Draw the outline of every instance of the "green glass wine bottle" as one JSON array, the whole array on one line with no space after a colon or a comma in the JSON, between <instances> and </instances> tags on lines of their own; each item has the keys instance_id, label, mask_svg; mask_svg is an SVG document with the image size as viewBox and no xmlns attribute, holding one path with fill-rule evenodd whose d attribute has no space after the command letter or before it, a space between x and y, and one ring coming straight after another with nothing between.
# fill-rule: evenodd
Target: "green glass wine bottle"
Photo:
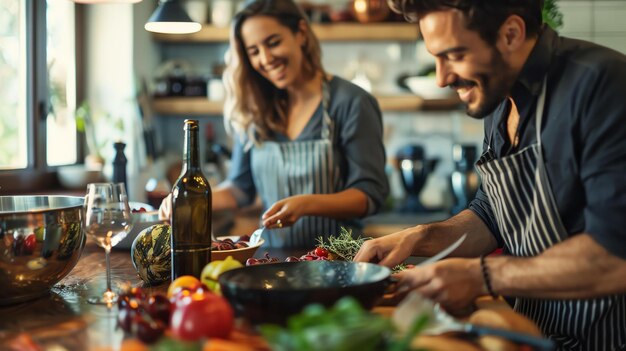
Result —
<instances>
[{"instance_id":1,"label":"green glass wine bottle","mask_svg":"<svg viewBox=\"0 0 626 351\"><path fill-rule=\"evenodd\" d=\"M203 174L201 168L199 150L199 128L198 121L186 119L184 123L185 138L184 143L184 161L181 174L172 188L172 214L171 223L172 227L171 244L171 258L172 280L183 275L192 275L199 278L203 268L211 259L212 194L209 182Z\"/></svg>"}]
</instances>

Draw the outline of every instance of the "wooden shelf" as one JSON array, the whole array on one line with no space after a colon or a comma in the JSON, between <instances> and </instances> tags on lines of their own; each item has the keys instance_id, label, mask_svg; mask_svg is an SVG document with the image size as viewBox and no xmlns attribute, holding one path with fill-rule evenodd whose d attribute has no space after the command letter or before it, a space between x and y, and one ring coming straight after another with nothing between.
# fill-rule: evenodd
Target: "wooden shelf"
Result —
<instances>
[{"instance_id":1,"label":"wooden shelf","mask_svg":"<svg viewBox=\"0 0 626 351\"><path fill-rule=\"evenodd\" d=\"M152 99L154 112L167 115L203 115L207 114L211 115L223 113L223 103L218 101L210 101L204 97L161 97Z\"/></svg>"},{"instance_id":2,"label":"wooden shelf","mask_svg":"<svg viewBox=\"0 0 626 351\"><path fill-rule=\"evenodd\" d=\"M313 24L313 30L321 41L416 41L420 35L417 24L403 23L374 23L370 24L352 23L337 23L333 24ZM199 32L190 34L153 34L153 38L158 41L167 42L194 43L210 43L227 42L229 37L230 28L220 28L209 25L204 25Z\"/></svg>"},{"instance_id":3,"label":"wooden shelf","mask_svg":"<svg viewBox=\"0 0 626 351\"><path fill-rule=\"evenodd\" d=\"M153 106L154 112L165 115L220 115L223 111L223 102L211 101L203 97L161 97L153 99ZM458 98L435 100L425 100L417 96L407 94L405 95L383 96L376 96L377 99L383 112L413 112L423 110L449 110L457 108L459 104Z\"/></svg>"},{"instance_id":4,"label":"wooden shelf","mask_svg":"<svg viewBox=\"0 0 626 351\"><path fill-rule=\"evenodd\" d=\"M409 23L379 23L371 24L349 23L338 23L334 24L325 24L313 25L313 29L320 41L416 41L419 36L418 25Z\"/></svg>"}]
</instances>

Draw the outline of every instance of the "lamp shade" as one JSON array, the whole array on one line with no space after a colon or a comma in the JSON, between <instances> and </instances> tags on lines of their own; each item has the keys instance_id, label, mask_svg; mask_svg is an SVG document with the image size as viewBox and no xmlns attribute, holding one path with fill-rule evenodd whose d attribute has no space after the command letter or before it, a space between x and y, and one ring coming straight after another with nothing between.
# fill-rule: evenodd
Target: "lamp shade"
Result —
<instances>
[{"instance_id":1,"label":"lamp shade","mask_svg":"<svg viewBox=\"0 0 626 351\"><path fill-rule=\"evenodd\" d=\"M137 3L143 1L141 0L73 0L73 2L83 4L96 4L115 3Z\"/></svg>"},{"instance_id":2,"label":"lamp shade","mask_svg":"<svg viewBox=\"0 0 626 351\"><path fill-rule=\"evenodd\" d=\"M193 21L181 6L179 0L167 0L161 2L144 27L147 31L159 33L180 34L185 34L197 32L202 28L201 24Z\"/></svg>"}]
</instances>

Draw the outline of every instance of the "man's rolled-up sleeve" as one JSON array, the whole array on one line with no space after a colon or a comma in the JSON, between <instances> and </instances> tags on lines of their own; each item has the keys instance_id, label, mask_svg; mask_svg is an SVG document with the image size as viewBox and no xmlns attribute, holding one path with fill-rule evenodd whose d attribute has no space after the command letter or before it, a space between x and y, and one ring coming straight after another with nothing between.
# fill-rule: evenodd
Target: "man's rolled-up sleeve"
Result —
<instances>
[{"instance_id":1,"label":"man's rolled-up sleeve","mask_svg":"<svg viewBox=\"0 0 626 351\"><path fill-rule=\"evenodd\" d=\"M580 174L586 197L586 206L584 211L585 231L597 242L611 253L622 258L626 258L626 106L623 93L626 89L626 67L613 65L614 70L599 75L596 84L590 88L591 93L586 101L587 110L581 115L582 150L580 160Z\"/></svg>"},{"instance_id":2,"label":"man's rolled-up sleeve","mask_svg":"<svg viewBox=\"0 0 626 351\"><path fill-rule=\"evenodd\" d=\"M479 188L475 197L469 205L469 210L473 211L485 224L489 229L497 241L499 247L503 247L504 243L501 235L499 231L498 226L489 201L487 194L483 190L482 184Z\"/></svg>"}]
</instances>

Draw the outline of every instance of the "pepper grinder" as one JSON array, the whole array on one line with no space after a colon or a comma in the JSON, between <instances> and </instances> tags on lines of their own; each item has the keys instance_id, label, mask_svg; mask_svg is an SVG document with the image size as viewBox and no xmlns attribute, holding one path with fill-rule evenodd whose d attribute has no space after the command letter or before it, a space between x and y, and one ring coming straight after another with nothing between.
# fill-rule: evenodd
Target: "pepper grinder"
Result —
<instances>
[{"instance_id":1,"label":"pepper grinder","mask_svg":"<svg viewBox=\"0 0 626 351\"><path fill-rule=\"evenodd\" d=\"M113 175L112 179L113 183L123 183L127 194L128 192L126 178L127 159L124 153L124 151L126 144L122 142L115 142L114 147L116 151L115 157L113 161Z\"/></svg>"}]
</instances>

